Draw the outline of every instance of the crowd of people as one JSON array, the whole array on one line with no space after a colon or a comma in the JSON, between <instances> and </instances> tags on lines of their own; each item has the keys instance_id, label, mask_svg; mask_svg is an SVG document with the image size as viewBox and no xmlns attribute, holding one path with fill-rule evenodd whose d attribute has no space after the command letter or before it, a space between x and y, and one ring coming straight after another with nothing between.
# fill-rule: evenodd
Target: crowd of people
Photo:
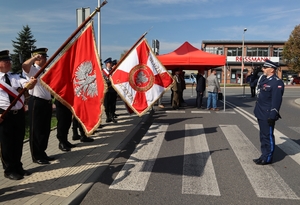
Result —
<instances>
[{"instance_id":1,"label":"crowd of people","mask_svg":"<svg viewBox=\"0 0 300 205\"><path fill-rule=\"evenodd\" d=\"M218 111L219 109L217 106L218 95L221 91L220 85L216 75L216 71L215 69L211 69L211 74L205 79L203 75L204 75L204 70L198 70L197 76L196 79L197 80L196 91L197 95L196 100L196 105L197 109L205 109L203 101L203 97L205 93L206 89L208 94L207 100L206 107L207 110L211 110ZM173 109L178 110L180 106L181 107L185 106L186 104L183 98L183 92L186 88L186 86L184 78L184 73L183 71L179 69L175 69L173 75L174 84L173 85L171 89L172 93L171 94L171 104Z\"/></svg>"},{"instance_id":2,"label":"crowd of people","mask_svg":"<svg viewBox=\"0 0 300 205\"><path fill-rule=\"evenodd\" d=\"M16 100L19 90L25 87L29 90L30 98L28 103L29 125L29 140L32 159L34 163L45 165L56 159L55 157L47 155L46 151L51 130L51 121L53 110L52 104L53 100L52 94L41 85L39 77L35 78L35 74L44 66L47 60L47 48L40 48L32 51L32 57L26 60L22 65L23 75L11 73L11 59L7 50L0 51L0 139L1 159L4 170L5 177L12 180L19 180L31 174L29 171L23 169L21 160L25 133L25 120L24 99L23 95L19 100ZM257 96L257 100L254 111L256 117L260 128L261 154L259 158L252 160L259 165L271 164L275 145L273 132L275 123L280 117L279 112L282 100L282 96L284 91L284 84L275 74L278 64L267 60L262 67L264 73L259 79L256 71L249 78L249 82L251 89L251 97ZM70 151L75 145L69 142L68 137L69 131L72 125L73 136L72 141L80 140L82 142L93 142L94 139L86 136L84 131L77 119L73 116L71 111L59 100L55 99L54 102L56 109L58 148L62 151ZM211 69L211 74L206 78L204 78L204 70L199 70L197 76L196 93L197 91L196 104L196 108L218 111L217 102L218 95L221 91L219 82L217 78L215 69ZM116 105L117 97L117 93L112 86L109 77L118 61L108 58L104 61L103 76L107 85L107 91L105 94L104 103L106 118L106 123L117 123ZM172 87L171 102L172 108L176 110L186 105L183 96L183 92L186 88L184 77L184 72L177 68L173 73L174 82ZM206 90L208 94L206 106L206 109L203 104L203 97ZM162 105L162 95L158 104ZM11 109L6 113L7 108ZM3 112L7 114L2 116Z\"/></svg>"}]
</instances>

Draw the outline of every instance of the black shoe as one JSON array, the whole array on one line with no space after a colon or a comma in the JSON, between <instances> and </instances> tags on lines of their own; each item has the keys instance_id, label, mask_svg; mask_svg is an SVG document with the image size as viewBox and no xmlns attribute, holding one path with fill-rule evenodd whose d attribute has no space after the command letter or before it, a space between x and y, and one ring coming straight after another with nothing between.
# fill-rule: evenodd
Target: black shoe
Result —
<instances>
[{"instance_id":1,"label":"black shoe","mask_svg":"<svg viewBox=\"0 0 300 205\"><path fill-rule=\"evenodd\" d=\"M20 175L23 176L27 176L31 175L31 172L28 171L23 169L24 168L20 169L16 172Z\"/></svg>"},{"instance_id":2,"label":"black shoe","mask_svg":"<svg viewBox=\"0 0 300 205\"><path fill-rule=\"evenodd\" d=\"M112 119L112 122L117 123L117 119L116 121L113 117Z\"/></svg>"},{"instance_id":3,"label":"black shoe","mask_svg":"<svg viewBox=\"0 0 300 205\"><path fill-rule=\"evenodd\" d=\"M46 164L50 164L50 162L48 160L44 159L38 159L40 160L35 160L32 162L43 165Z\"/></svg>"},{"instance_id":4,"label":"black shoe","mask_svg":"<svg viewBox=\"0 0 300 205\"><path fill-rule=\"evenodd\" d=\"M77 141L75 140L80 140L80 137L82 136L78 135L73 135L72 140Z\"/></svg>"},{"instance_id":5,"label":"black shoe","mask_svg":"<svg viewBox=\"0 0 300 205\"><path fill-rule=\"evenodd\" d=\"M66 145L71 148L73 148L77 146L73 144L72 144L68 141L66 141L65 145Z\"/></svg>"},{"instance_id":6,"label":"black shoe","mask_svg":"<svg viewBox=\"0 0 300 205\"><path fill-rule=\"evenodd\" d=\"M253 159L253 162L256 163L262 160L260 159L262 158L256 158L258 159Z\"/></svg>"},{"instance_id":7,"label":"black shoe","mask_svg":"<svg viewBox=\"0 0 300 205\"><path fill-rule=\"evenodd\" d=\"M62 151L69 151L72 149L65 144L61 142L60 142L58 147L60 147L58 148Z\"/></svg>"},{"instance_id":8,"label":"black shoe","mask_svg":"<svg viewBox=\"0 0 300 205\"><path fill-rule=\"evenodd\" d=\"M106 121L106 123L112 122L112 119L111 118L107 118Z\"/></svg>"},{"instance_id":9,"label":"black shoe","mask_svg":"<svg viewBox=\"0 0 300 205\"><path fill-rule=\"evenodd\" d=\"M12 173L8 174L4 174L5 177L11 180L19 180L25 178L23 176L17 173Z\"/></svg>"},{"instance_id":10,"label":"black shoe","mask_svg":"<svg viewBox=\"0 0 300 205\"><path fill-rule=\"evenodd\" d=\"M22 170L22 171L18 173L22 176L27 176L31 175L31 172L30 172L26 170Z\"/></svg>"},{"instance_id":11,"label":"black shoe","mask_svg":"<svg viewBox=\"0 0 300 205\"><path fill-rule=\"evenodd\" d=\"M56 159L53 157L45 156L44 159L50 161L54 161Z\"/></svg>"},{"instance_id":12,"label":"black shoe","mask_svg":"<svg viewBox=\"0 0 300 205\"><path fill-rule=\"evenodd\" d=\"M260 160L255 163L258 165L263 165L272 164L271 160L270 162L267 162L263 160Z\"/></svg>"},{"instance_id":13,"label":"black shoe","mask_svg":"<svg viewBox=\"0 0 300 205\"><path fill-rule=\"evenodd\" d=\"M86 137L81 137L80 141L83 142L92 142L95 140L92 138L88 137L84 136Z\"/></svg>"}]
</instances>

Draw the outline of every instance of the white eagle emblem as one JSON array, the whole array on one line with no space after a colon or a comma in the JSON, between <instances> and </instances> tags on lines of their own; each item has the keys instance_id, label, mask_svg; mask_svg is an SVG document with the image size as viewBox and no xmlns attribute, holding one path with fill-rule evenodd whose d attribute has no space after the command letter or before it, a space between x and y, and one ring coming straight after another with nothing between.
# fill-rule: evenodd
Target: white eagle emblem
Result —
<instances>
[{"instance_id":1,"label":"white eagle emblem","mask_svg":"<svg viewBox=\"0 0 300 205\"><path fill-rule=\"evenodd\" d=\"M96 74L93 73L93 69L91 61L87 61L89 62L84 62L80 64L80 66L76 69L74 82L75 88L74 87L75 94L77 97L81 97L83 101L84 100L87 100L89 96L90 97L93 97L98 95L97 85L96 80Z\"/></svg>"},{"instance_id":2,"label":"white eagle emblem","mask_svg":"<svg viewBox=\"0 0 300 205\"><path fill-rule=\"evenodd\" d=\"M148 79L144 72L142 71L140 71L137 76L136 83L139 85L143 83L145 83L149 80Z\"/></svg>"}]
</instances>

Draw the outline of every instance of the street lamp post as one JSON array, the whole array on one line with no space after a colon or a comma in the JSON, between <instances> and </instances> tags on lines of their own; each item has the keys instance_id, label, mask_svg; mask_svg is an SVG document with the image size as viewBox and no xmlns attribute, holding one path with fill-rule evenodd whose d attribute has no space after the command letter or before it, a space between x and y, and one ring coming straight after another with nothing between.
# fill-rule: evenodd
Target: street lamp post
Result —
<instances>
[{"instance_id":1,"label":"street lamp post","mask_svg":"<svg viewBox=\"0 0 300 205\"><path fill-rule=\"evenodd\" d=\"M98 50L98 54L100 58L102 58L101 53L101 27L100 29L101 25L101 12L98 12L98 45L97 43ZM101 0L98 0L98 6L99 8L101 4Z\"/></svg>"},{"instance_id":2,"label":"street lamp post","mask_svg":"<svg viewBox=\"0 0 300 205\"><path fill-rule=\"evenodd\" d=\"M244 37L245 33L247 30L247 28L244 28L243 36L242 43L242 61L241 59L242 63L241 72L240 85L243 85L243 77L244 63Z\"/></svg>"}]
</instances>

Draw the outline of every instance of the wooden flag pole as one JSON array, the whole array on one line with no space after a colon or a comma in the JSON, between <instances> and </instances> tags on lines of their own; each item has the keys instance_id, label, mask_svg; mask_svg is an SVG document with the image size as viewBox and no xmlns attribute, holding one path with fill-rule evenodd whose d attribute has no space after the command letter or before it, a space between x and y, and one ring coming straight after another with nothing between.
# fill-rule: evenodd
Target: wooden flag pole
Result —
<instances>
[{"instance_id":1,"label":"wooden flag pole","mask_svg":"<svg viewBox=\"0 0 300 205\"><path fill-rule=\"evenodd\" d=\"M126 53L116 65L114 69L109 72L109 76L115 71L118 66L129 54L141 40L146 36L148 32L145 32L136 42Z\"/></svg>"}]
</instances>

